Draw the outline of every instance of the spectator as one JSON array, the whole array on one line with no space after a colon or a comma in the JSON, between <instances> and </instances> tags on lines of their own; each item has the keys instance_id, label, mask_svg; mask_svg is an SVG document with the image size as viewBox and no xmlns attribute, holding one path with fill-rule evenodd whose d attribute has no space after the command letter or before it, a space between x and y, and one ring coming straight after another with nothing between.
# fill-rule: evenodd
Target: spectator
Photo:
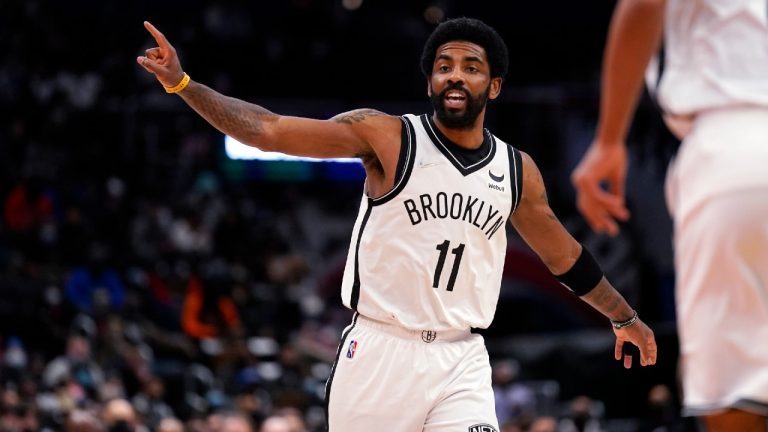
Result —
<instances>
[{"instance_id":1,"label":"spectator","mask_svg":"<svg viewBox=\"0 0 768 432\"><path fill-rule=\"evenodd\" d=\"M157 424L156 432L184 432L184 426L182 422L176 418L172 417L166 417L159 421L158 426Z\"/></svg>"},{"instance_id":2,"label":"spectator","mask_svg":"<svg viewBox=\"0 0 768 432\"><path fill-rule=\"evenodd\" d=\"M180 212L172 223L170 234L170 239L175 249L183 254L200 255L211 253L213 242L213 235L210 230L201 220L201 216L193 209L187 208Z\"/></svg>"},{"instance_id":3,"label":"spectator","mask_svg":"<svg viewBox=\"0 0 768 432\"><path fill-rule=\"evenodd\" d=\"M87 410L79 409L75 409L70 412L65 422L64 432L106 432L103 424L94 414Z\"/></svg>"},{"instance_id":4,"label":"spectator","mask_svg":"<svg viewBox=\"0 0 768 432\"><path fill-rule=\"evenodd\" d=\"M23 376L28 362L27 353L21 340L17 337L11 335L7 340L0 367L0 376L6 379L11 379L18 382Z\"/></svg>"},{"instance_id":5,"label":"spectator","mask_svg":"<svg viewBox=\"0 0 768 432\"><path fill-rule=\"evenodd\" d=\"M263 422L259 432L294 432L288 419L282 416L270 416Z\"/></svg>"},{"instance_id":6,"label":"spectator","mask_svg":"<svg viewBox=\"0 0 768 432\"><path fill-rule=\"evenodd\" d=\"M280 416L288 422L289 426L289 432L305 432L306 428L303 420L301 411L296 408L287 407L276 410L274 416Z\"/></svg>"},{"instance_id":7,"label":"spectator","mask_svg":"<svg viewBox=\"0 0 768 432\"><path fill-rule=\"evenodd\" d=\"M250 419L241 413L235 412L227 413L222 415L221 428L219 432L255 432L255 429Z\"/></svg>"},{"instance_id":8,"label":"spectator","mask_svg":"<svg viewBox=\"0 0 768 432\"><path fill-rule=\"evenodd\" d=\"M35 410L22 401L17 390L13 387L9 387L2 391L2 397L0 400L0 431L6 432L35 432L38 428L38 422L36 416Z\"/></svg>"},{"instance_id":9,"label":"spectator","mask_svg":"<svg viewBox=\"0 0 768 432\"><path fill-rule=\"evenodd\" d=\"M492 378L497 416L501 424L519 420L521 418L529 418L536 413L536 398L532 389L520 383L516 382L519 372L520 365L515 361L511 359L496 361L492 367Z\"/></svg>"},{"instance_id":10,"label":"spectator","mask_svg":"<svg viewBox=\"0 0 768 432\"><path fill-rule=\"evenodd\" d=\"M573 399L570 404L568 415L560 421L559 428L559 432L602 432L603 430L597 417L594 401L589 397L582 395Z\"/></svg>"},{"instance_id":11,"label":"spectator","mask_svg":"<svg viewBox=\"0 0 768 432\"><path fill-rule=\"evenodd\" d=\"M135 409L142 418L145 424L150 427L156 427L162 419L174 417L174 413L171 407L165 403L164 398L165 390L163 380L156 376L151 376L144 382L142 390L132 398L132 403Z\"/></svg>"},{"instance_id":12,"label":"spectator","mask_svg":"<svg viewBox=\"0 0 768 432\"><path fill-rule=\"evenodd\" d=\"M188 281L182 315L182 327L187 334L197 339L213 338L240 331L240 319L236 307L231 298L225 296L220 286L204 286L199 276L191 276Z\"/></svg>"},{"instance_id":13,"label":"spectator","mask_svg":"<svg viewBox=\"0 0 768 432\"><path fill-rule=\"evenodd\" d=\"M102 414L102 418L107 428L107 432L142 432L146 430L138 420L133 406L126 399L114 399L105 404Z\"/></svg>"},{"instance_id":14,"label":"spectator","mask_svg":"<svg viewBox=\"0 0 768 432\"><path fill-rule=\"evenodd\" d=\"M46 252L43 243L43 237L55 235L55 231L49 230L48 234L41 231L45 224L50 224L54 218L54 204L52 198L44 192L42 182L39 178L31 178L16 185L6 197L4 208L3 219L12 243L19 249L26 258L38 261L44 260ZM53 228L52 224L47 227Z\"/></svg>"},{"instance_id":15,"label":"spectator","mask_svg":"<svg viewBox=\"0 0 768 432\"><path fill-rule=\"evenodd\" d=\"M548 416L542 416L535 418L529 429L529 432L557 432L557 421L554 417Z\"/></svg>"},{"instance_id":16,"label":"spectator","mask_svg":"<svg viewBox=\"0 0 768 432\"><path fill-rule=\"evenodd\" d=\"M674 401L671 390L665 384L657 384L650 389L647 400L648 406L648 412L643 418L639 432L677 432L683 430L683 420L679 413L679 407Z\"/></svg>"},{"instance_id":17,"label":"spectator","mask_svg":"<svg viewBox=\"0 0 768 432\"><path fill-rule=\"evenodd\" d=\"M104 374L100 366L91 357L91 342L86 337L76 334L68 336L65 354L54 359L47 364L43 373L43 384L49 388L56 388L64 384L76 384L80 386L93 397L104 382Z\"/></svg>"},{"instance_id":18,"label":"spectator","mask_svg":"<svg viewBox=\"0 0 768 432\"><path fill-rule=\"evenodd\" d=\"M31 178L16 185L7 196L4 209L4 221L7 227L11 232L18 233L25 233L33 230L43 223L49 220L53 217L53 202L51 198L44 193L41 180L37 178Z\"/></svg>"},{"instance_id":19,"label":"spectator","mask_svg":"<svg viewBox=\"0 0 768 432\"><path fill-rule=\"evenodd\" d=\"M93 243L89 252L89 264L85 266L74 267L67 279L64 289L66 297L79 311L94 314L101 315L110 311L119 311L125 303L125 287L120 277L115 269L111 267L106 246L98 243Z\"/></svg>"}]
</instances>

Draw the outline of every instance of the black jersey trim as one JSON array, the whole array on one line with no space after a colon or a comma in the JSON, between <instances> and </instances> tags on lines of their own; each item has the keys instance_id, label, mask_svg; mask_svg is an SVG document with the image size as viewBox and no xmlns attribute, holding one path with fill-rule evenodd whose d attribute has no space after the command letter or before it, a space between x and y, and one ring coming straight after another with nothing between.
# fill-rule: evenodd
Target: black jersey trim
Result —
<instances>
[{"instance_id":1,"label":"black jersey trim","mask_svg":"<svg viewBox=\"0 0 768 432\"><path fill-rule=\"evenodd\" d=\"M512 184L511 191L513 195L512 198L512 209L511 214L513 214L517 208L521 200L522 194L522 171L523 169L521 152L510 145L507 145L508 154Z\"/></svg>"},{"instance_id":2,"label":"black jersey trim","mask_svg":"<svg viewBox=\"0 0 768 432\"><path fill-rule=\"evenodd\" d=\"M406 185L415 164L416 141L414 128L410 121L405 117L400 117L403 124L401 134L401 140L400 151L396 173L396 177L395 184L391 190L380 197L372 198L371 205L380 205L386 203L399 194Z\"/></svg>"},{"instance_id":3,"label":"black jersey trim","mask_svg":"<svg viewBox=\"0 0 768 432\"><path fill-rule=\"evenodd\" d=\"M373 207L371 198L369 198L366 211L359 227L355 249L354 280L352 287L350 302L350 307L357 312L357 306L359 301L360 291L360 286L359 257L360 245L363 232L368 221Z\"/></svg>"},{"instance_id":4,"label":"black jersey trim","mask_svg":"<svg viewBox=\"0 0 768 432\"><path fill-rule=\"evenodd\" d=\"M325 387L325 405L326 431L328 431L330 423L329 418L329 403L332 383L338 363L340 359L341 353L344 346L347 345L347 338L356 325L359 313L355 313L353 317L352 323L342 336L330 374Z\"/></svg>"},{"instance_id":5,"label":"black jersey trim","mask_svg":"<svg viewBox=\"0 0 768 432\"><path fill-rule=\"evenodd\" d=\"M405 166L411 152L411 144L410 137L411 135L407 128L407 123L404 117L400 117L401 123L402 123L401 128L400 146L398 160L395 175L395 185L397 185L402 177Z\"/></svg>"},{"instance_id":6,"label":"black jersey trim","mask_svg":"<svg viewBox=\"0 0 768 432\"><path fill-rule=\"evenodd\" d=\"M494 158L496 147L495 141L490 133L487 129L483 129L483 141L481 145L478 149L466 149L457 145L445 136L434 124L432 120L426 113L420 116L424 128L431 140L441 153L465 176L473 173L488 165Z\"/></svg>"}]
</instances>

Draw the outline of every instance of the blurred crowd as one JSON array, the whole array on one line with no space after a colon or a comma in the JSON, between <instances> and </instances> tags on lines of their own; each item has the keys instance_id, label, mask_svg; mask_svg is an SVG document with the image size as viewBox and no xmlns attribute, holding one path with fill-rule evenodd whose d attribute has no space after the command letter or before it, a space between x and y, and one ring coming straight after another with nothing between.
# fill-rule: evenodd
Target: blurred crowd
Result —
<instances>
[{"instance_id":1,"label":"blurred crowd","mask_svg":"<svg viewBox=\"0 0 768 432\"><path fill-rule=\"evenodd\" d=\"M92 416L108 426L112 401L123 401L114 408L127 423L121 430L160 430L163 419L182 418L190 431L247 429L218 429L213 413L237 412L255 424L279 424L267 419L276 413L300 413L301 429L263 429L268 430L317 430L324 423L323 393L340 330L349 320L351 314L337 305L333 271L326 274L328 289L306 275L319 271L306 262L311 253L293 251L295 237L306 243L313 237L300 235L312 221L325 220L332 235L333 214L327 216L309 200L301 204L304 217L292 219L289 212L276 213L245 198L233 204L209 185L201 191L196 187L178 201L150 202L146 197L128 198L130 185L112 176L92 195L73 197L71 191L36 177L21 180L5 194L0 242L2 272L0 302L4 319L0 331L4 363L0 383L4 392L0 430L62 430L69 421L89 422ZM335 260L331 257L315 260L318 266Z\"/></svg>"}]
</instances>

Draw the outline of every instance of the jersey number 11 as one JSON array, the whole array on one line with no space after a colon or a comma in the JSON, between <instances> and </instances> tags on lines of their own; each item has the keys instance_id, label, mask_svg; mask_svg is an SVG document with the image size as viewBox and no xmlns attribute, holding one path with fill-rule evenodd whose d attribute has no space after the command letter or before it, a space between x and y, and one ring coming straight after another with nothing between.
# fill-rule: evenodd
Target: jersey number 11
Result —
<instances>
[{"instance_id":1,"label":"jersey number 11","mask_svg":"<svg viewBox=\"0 0 768 432\"><path fill-rule=\"evenodd\" d=\"M441 276L450 245L450 241L447 240L437 245L436 249L440 252L433 279L433 288L438 288ZM454 286L465 246L462 242L458 247L452 249L451 253L455 255L447 287L447 291L453 291Z\"/></svg>"}]
</instances>

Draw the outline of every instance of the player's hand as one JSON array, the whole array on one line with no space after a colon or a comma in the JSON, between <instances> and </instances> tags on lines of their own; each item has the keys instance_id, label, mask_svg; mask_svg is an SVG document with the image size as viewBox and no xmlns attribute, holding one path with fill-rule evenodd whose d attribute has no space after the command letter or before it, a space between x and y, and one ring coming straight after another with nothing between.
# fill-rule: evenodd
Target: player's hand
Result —
<instances>
[{"instance_id":1,"label":"player's hand","mask_svg":"<svg viewBox=\"0 0 768 432\"><path fill-rule=\"evenodd\" d=\"M137 62L149 72L154 74L160 83L165 87L174 87L183 79L184 73L181 66L175 48L168 41L163 34L148 21L144 21L144 26L154 38L158 45L157 47L147 49L144 56L137 57Z\"/></svg>"},{"instance_id":2,"label":"player's hand","mask_svg":"<svg viewBox=\"0 0 768 432\"><path fill-rule=\"evenodd\" d=\"M616 336L615 351L615 360L623 360L624 367L628 369L631 368L633 361L632 355L625 353L625 345L630 343L634 345L639 349L641 366L655 365L657 358L657 347L653 331L643 322L638 319L635 323L629 326L613 330Z\"/></svg>"},{"instance_id":3,"label":"player's hand","mask_svg":"<svg viewBox=\"0 0 768 432\"><path fill-rule=\"evenodd\" d=\"M627 170L627 154L626 147L623 142L615 143L606 143L594 141L572 174L571 179L577 193L577 207L593 230L597 232L605 232L614 237L619 232L618 221L626 221L629 217L629 212L625 205L625 198L624 187ZM602 188L603 184L607 186L607 190Z\"/></svg>"}]
</instances>

